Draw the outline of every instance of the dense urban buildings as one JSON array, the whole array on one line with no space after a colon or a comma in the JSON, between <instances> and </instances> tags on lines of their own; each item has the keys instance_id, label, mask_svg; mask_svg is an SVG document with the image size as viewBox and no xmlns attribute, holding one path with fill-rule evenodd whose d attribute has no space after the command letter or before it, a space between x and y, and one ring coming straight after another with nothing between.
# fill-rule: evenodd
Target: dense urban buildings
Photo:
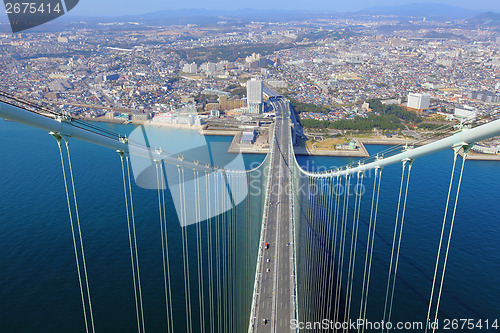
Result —
<instances>
[{"instance_id":1,"label":"dense urban buildings","mask_svg":"<svg viewBox=\"0 0 500 333\"><path fill-rule=\"evenodd\" d=\"M262 92L265 86L271 87L292 100L301 118L330 122L369 116L372 109L369 102L374 99L381 100L384 105L399 105L424 117L437 113L454 116L456 108L473 108L478 114L495 111L500 100L500 40L496 18L491 14L465 19L448 20L363 14L313 16L309 17L256 21L229 20L206 23L194 21L190 24L155 24L148 22L116 19L85 24L72 23L72 29L62 29L58 32L0 33L0 68L4 74L0 79L3 89L18 96L86 118L145 120L160 114L172 112L186 105L194 105L201 118L268 112Z\"/></svg>"}]
</instances>

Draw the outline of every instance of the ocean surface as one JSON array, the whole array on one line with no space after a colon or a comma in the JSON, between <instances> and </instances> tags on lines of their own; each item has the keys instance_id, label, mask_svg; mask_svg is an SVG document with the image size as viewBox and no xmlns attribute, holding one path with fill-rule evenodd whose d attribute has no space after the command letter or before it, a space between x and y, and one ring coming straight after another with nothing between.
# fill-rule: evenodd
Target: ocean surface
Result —
<instances>
[{"instance_id":1,"label":"ocean surface","mask_svg":"<svg viewBox=\"0 0 500 333\"><path fill-rule=\"evenodd\" d=\"M43 131L12 122L0 121L0 332L84 332L84 324L59 155L55 140ZM120 160L116 152L84 142L71 141L71 149L96 327L97 332L136 332L134 302ZM440 309L440 318L460 318L500 320L500 162L468 161L465 168ZM393 312L394 320L425 320L452 163L452 151L447 151L417 160L413 164ZM138 245L145 306L146 329L151 332L165 331L165 317L163 291L163 275L156 192L134 186ZM371 289L368 317L379 321L383 302L397 203L401 166L385 168L383 175ZM298 157L299 163L310 169L343 165L353 160L348 158ZM193 131L166 130L166 137L173 142L189 140L198 134ZM208 141L217 143L214 155L225 154L231 137L208 137ZM181 249L173 248L171 254L174 270L181 262ZM106 124L107 129L128 134L134 127ZM261 161L265 156L249 155L244 157L247 168ZM360 245L365 241L367 220L362 218L360 226ZM175 212L169 208L169 228L177 230ZM367 194L362 204L362 212L369 211L369 194L372 188L367 184ZM367 146L370 153L384 150L385 146ZM173 288L183 288L183 281L173 281Z\"/></svg>"}]
</instances>

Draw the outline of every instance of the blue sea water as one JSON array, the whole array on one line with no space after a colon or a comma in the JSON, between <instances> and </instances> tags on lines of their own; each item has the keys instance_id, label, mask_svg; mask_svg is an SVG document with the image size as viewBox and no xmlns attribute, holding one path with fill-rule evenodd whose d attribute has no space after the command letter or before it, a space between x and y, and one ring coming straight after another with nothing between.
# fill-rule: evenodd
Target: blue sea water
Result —
<instances>
[{"instance_id":1,"label":"blue sea water","mask_svg":"<svg viewBox=\"0 0 500 333\"><path fill-rule=\"evenodd\" d=\"M0 332L84 332L81 304L58 149L54 140L47 133L12 122L0 121ZM114 151L83 142L71 141L71 148L89 275L96 328L100 332L134 332L136 328L134 302L120 160ZM500 162L469 161L466 165L441 304L440 317L500 320L500 228L498 221L500 194ZM427 307L452 160L451 150L416 160L413 166L398 278L393 318L424 320ZM137 231L147 328L153 332L165 330L162 264L156 192L134 187L137 222ZM375 244L374 279L368 318L380 319L380 295L384 295L387 272L387 259L390 254L400 173L400 166L392 166L384 170L381 194L380 215ZM299 163L306 165L342 165L352 160L344 158L299 157ZM132 126L104 125L117 132L131 132ZM169 228L176 229L175 212L170 208ZM247 165L263 160L263 156L246 156ZM211 137L208 139L229 144L230 137ZM180 258L181 249L172 248L171 258ZM183 289L183 281L173 281L173 288ZM366 197L362 204L363 213L370 208ZM196 132L184 132L181 137L186 140ZM386 147L369 146L370 153ZM172 140L179 140L179 134L172 131ZM360 242L366 234L360 226ZM174 259L173 267L179 267L180 261ZM226 154L222 148L215 154Z\"/></svg>"}]
</instances>

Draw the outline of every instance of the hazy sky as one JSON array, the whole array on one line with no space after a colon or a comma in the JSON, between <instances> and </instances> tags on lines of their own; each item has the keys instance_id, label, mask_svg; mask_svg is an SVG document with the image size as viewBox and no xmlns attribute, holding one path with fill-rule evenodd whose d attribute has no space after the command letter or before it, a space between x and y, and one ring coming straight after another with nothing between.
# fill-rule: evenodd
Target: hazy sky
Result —
<instances>
[{"instance_id":1,"label":"hazy sky","mask_svg":"<svg viewBox=\"0 0 500 333\"><path fill-rule=\"evenodd\" d=\"M78 6L73 9L73 15L102 15L109 16L148 13L160 10L171 9L205 8L208 9L242 9L246 8L261 9L296 9L319 10L334 11L338 12L353 11L376 6L388 6L412 3L440 3L458 6L465 8L477 10L486 10L500 12L500 0L428 0L424 1L412 0L295 0L253 0L249 1L227 0L181 0L183 1L173 0L168 1L160 0L80 0Z\"/></svg>"}]
</instances>

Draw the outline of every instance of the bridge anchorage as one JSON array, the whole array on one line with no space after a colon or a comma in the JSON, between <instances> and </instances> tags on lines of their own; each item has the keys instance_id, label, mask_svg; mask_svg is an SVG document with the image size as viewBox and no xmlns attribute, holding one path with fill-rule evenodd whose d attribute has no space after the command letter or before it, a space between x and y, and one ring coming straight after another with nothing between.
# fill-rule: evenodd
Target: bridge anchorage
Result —
<instances>
[{"instance_id":1,"label":"bridge anchorage","mask_svg":"<svg viewBox=\"0 0 500 333\"><path fill-rule=\"evenodd\" d=\"M163 147L153 131L143 127L126 137L51 111L3 93L0 97L0 116L21 123L48 131L56 140L59 152L75 256L85 330L94 332L100 329L91 295L93 278L88 272L77 191L70 151L70 142L76 139L107 147L118 152L123 184L123 198L126 218L136 326L138 333L148 330L148 319L142 267L138 248L137 211L133 201L136 187L155 190L161 243L162 287L165 329L169 332L246 332L353 331L346 323L359 320L366 324L355 327L358 332L370 331L367 320L391 323L403 313L397 307L399 292L406 296L402 271L409 263L402 262L412 201L410 197L421 158L450 149L453 153L449 182L445 197L439 238L427 290L417 291L424 300L416 312L421 315L422 331L435 331L443 295L461 186L468 153L474 142L500 135L500 120L441 130L445 137L413 147L399 146L341 168L318 172L303 169L293 152L293 130L297 122L288 100L281 97L272 101L277 116L273 131L270 152L259 166L250 170L237 167L245 164L240 156L218 165L211 154L207 160L199 157L200 151L198 145L189 151ZM390 193L394 199L393 205L380 205ZM382 185L392 178L397 185L387 189ZM387 331L396 327L383 326L378 328ZM388 209L394 216L389 224Z\"/></svg>"}]
</instances>

